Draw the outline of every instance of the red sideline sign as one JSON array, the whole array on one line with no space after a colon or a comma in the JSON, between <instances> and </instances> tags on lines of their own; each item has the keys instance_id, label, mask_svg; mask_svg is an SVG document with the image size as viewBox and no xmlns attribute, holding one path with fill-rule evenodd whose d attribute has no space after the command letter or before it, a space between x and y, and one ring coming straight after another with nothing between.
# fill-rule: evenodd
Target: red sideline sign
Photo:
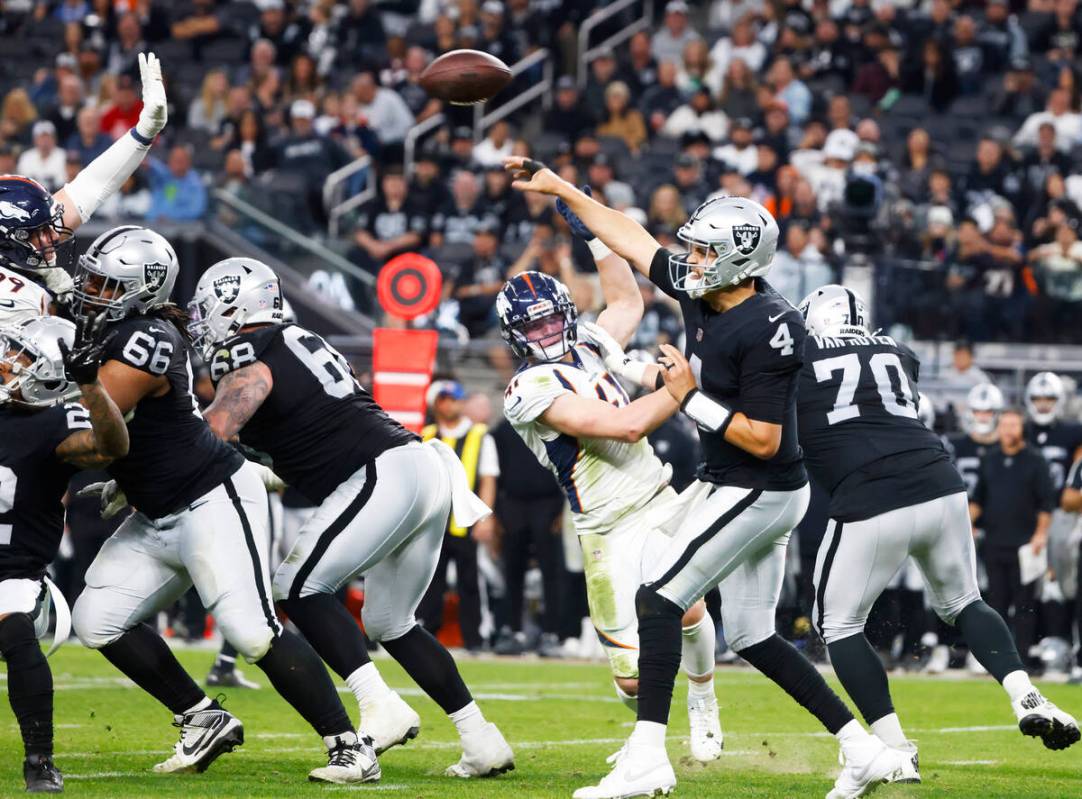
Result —
<instances>
[{"instance_id":1,"label":"red sideline sign","mask_svg":"<svg viewBox=\"0 0 1082 799\"><path fill-rule=\"evenodd\" d=\"M419 433L423 427L425 412L425 396L430 383L438 344L438 333L434 330L415 330L378 328L374 330L373 377L373 395L375 400L393 418L412 431Z\"/></svg>"}]
</instances>

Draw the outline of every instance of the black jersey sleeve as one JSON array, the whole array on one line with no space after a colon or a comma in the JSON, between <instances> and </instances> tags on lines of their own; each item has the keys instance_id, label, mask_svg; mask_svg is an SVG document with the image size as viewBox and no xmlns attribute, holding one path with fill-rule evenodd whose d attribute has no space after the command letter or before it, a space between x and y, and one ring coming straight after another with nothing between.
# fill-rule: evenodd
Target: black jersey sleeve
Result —
<instances>
[{"instance_id":1,"label":"black jersey sleeve","mask_svg":"<svg viewBox=\"0 0 1082 799\"><path fill-rule=\"evenodd\" d=\"M54 450L58 447L71 435L82 430L91 429L89 411L79 403L71 402L39 412L32 417L39 425L35 433L42 441L47 442L48 449Z\"/></svg>"},{"instance_id":2,"label":"black jersey sleeve","mask_svg":"<svg viewBox=\"0 0 1082 799\"><path fill-rule=\"evenodd\" d=\"M105 344L102 361L117 360L131 367L155 376L163 376L168 372L175 354L185 350L185 344L179 332L170 322L144 317L122 321L108 337Z\"/></svg>"},{"instance_id":3,"label":"black jersey sleeve","mask_svg":"<svg viewBox=\"0 0 1082 799\"><path fill-rule=\"evenodd\" d=\"M1053 483L1050 469L1046 468L1035 469L1035 491L1037 500L1036 505L1038 512L1052 512L1058 505L1058 491ZM1040 454L1035 452L1043 465L1047 466L1047 462Z\"/></svg>"},{"instance_id":4,"label":"black jersey sleeve","mask_svg":"<svg viewBox=\"0 0 1082 799\"><path fill-rule=\"evenodd\" d=\"M680 300L688 297L685 293L677 290L673 285L669 270L669 261L670 253L665 247L659 247L651 262L649 277L654 284L667 295L675 299Z\"/></svg>"},{"instance_id":5,"label":"black jersey sleeve","mask_svg":"<svg viewBox=\"0 0 1082 799\"><path fill-rule=\"evenodd\" d=\"M272 325L241 334L227 340L215 350L210 359L210 370L212 382L216 385L223 377L231 372L245 367L261 359L263 354L279 335L284 326Z\"/></svg>"},{"instance_id":6,"label":"black jersey sleeve","mask_svg":"<svg viewBox=\"0 0 1082 799\"><path fill-rule=\"evenodd\" d=\"M743 352L740 380L740 410L751 419L776 424L782 424L791 405L803 360L803 352L806 330L797 313L793 311L783 315L780 319L769 317L763 326L756 326Z\"/></svg>"}]
</instances>

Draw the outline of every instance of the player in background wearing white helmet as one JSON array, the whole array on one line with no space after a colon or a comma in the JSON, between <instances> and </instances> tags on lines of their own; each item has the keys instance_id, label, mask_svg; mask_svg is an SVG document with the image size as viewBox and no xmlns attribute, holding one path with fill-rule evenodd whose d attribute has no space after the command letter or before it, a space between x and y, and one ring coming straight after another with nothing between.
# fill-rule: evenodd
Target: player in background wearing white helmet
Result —
<instances>
[{"instance_id":1,"label":"player in background wearing white helmet","mask_svg":"<svg viewBox=\"0 0 1082 799\"><path fill-rule=\"evenodd\" d=\"M1062 641L1070 642L1073 638L1068 611L1062 596L1065 575L1068 590L1073 587L1073 578L1077 569L1074 561L1075 547L1073 536L1078 517L1060 507L1069 472L1073 463L1082 456L1082 423L1066 418L1069 396L1066 382L1054 372L1038 372L1026 385L1024 401L1027 419L1025 433L1027 442L1036 448L1048 463L1053 487L1057 496L1056 506L1049 525L1046 543L1051 574L1045 577L1040 592L1040 616L1042 620L1041 664L1050 652L1045 645L1051 644L1062 649Z\"/></svg>"},{"instance_id":2,"label":"player in background wearing white helmet","mask_svg":"<svg viewBox=\"0 0 1082 799\"><path fill-rule=\"evenodd\" d=\"M784 575L786 546L791 531L806 511L809 491L797 435L795 390L805 339L801 315L765 282L777 245L778 225L758 203L740 198L718 198L703 204L677 234L691 246L689 254L671 255L637 222L597 202L535 161L510 157L504 164L517 173L513 188L558 196L601 241L682 305L689 358L665 344L662 367L630 361L613 341L601 351L609 371L652 389L663 384L699 428L704 460L699 471L704 497L691 507L662 557L654 563L636 594L640 650L637 724L611 771L599 784L576 790L575 799L614 799L670 793L677 781L664 746L673 687L680 662L681 615L710 588L721 583L723 625L735 651L785 690L838 738L846 762L832 796L857 797L900 770L904 758L864 729L807 659L775 632L775 613Z\"/></svg>"},{"instance_id":3,"label":"player in background wearing white helmet","mask_svg":"<svg viewBox=\"0 0 1082 799\"><path fill-rule=\"evenodd\" d=\"M0 322L52 312L54 300L66 305L70 299L73 286L72 279L59 255L72 248L71 236L139 168L158 134L167 123L167 104L160 63L154 53L141 53L138 57L142 87L143 107L136 125L80 171L70 182L51 195L37 182L22 176L0 176Z\"/></svg>"},{"instance_id":4,"label":"player in background wearing white helmet","mask_svg":"<svg viewBox=\"0 0 1082 799\"><path fill-rule=\"evenodd\" d=\"M631 403L621 385L609 373L601 357L602 340L615 340L617 348L628 342L643 317L643 300L630 266L601 243L562 202L556 204L574 234L587 241L596 261L606 306L594 325L577 321L577 310L566 286L548 275L525 271L507 282L496 300L501 333L523 364L505 390L504 414L542 464L553 471L568 497L583 554L590 618L605 649L618 697L632 710L637 709L639 642L634 597L647 569L663 553L687 503L669 486L671 470L658 459L645 436L678 409L664 390ZM721 757L723 741L713 683L715 630L700 598L682 616L682 665L688 676L688 707L691 754L702 763ZM642 413L649 413L650 422L642 423Z\"/></svg>"},{"instance_id":5,"label":"player in background wearing white helmet","mask_svg":"<svg viewBox=\"0 0 1082 799\"><path fill-rule=\"evenodd\" d=\"M980 462L987 449L998 445L997 430L999 415L1005 406L1003 394L995 384L987 382L973 386L968 392L961 420L962 432L947 435L944 442L966 486L967 494L972 497L977 484ZM925 673L938 674L945 672L950 667L952 647L963 645L956 629L936 618L937 642L924 668ZM984 671L973 655L968 655L966 665L973 672Z\"/></svg>"}]
</instances>

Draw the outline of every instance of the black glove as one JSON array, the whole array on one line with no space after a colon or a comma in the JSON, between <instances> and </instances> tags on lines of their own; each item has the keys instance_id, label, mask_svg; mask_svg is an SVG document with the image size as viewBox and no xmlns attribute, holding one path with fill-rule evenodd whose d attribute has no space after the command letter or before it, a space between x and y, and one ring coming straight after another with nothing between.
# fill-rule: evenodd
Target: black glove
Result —
<instances>
[{"instance_id":1,"label":"black glove","mask_svg":"<svg viewBox=\"0 0 1082 799\"><path fill-rule=\"evenodd\" d=\"M67 374L71 380L80 385L91 384L96 382L102 354L105 333L106 313L77 318L76 329L73 346L70 350L62 340L60 346Z\"/></svg>"}]
</instances>

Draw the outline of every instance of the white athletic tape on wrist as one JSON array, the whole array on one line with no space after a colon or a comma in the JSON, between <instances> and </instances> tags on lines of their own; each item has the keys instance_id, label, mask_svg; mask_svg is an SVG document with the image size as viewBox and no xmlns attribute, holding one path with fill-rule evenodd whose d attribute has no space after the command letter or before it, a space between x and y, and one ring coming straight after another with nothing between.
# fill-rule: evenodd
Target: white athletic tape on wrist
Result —
<instances>
[{"instance_id":1,"label":"white athletic tape on wrist","mask_svg":"<svg viewBox=\"0 0 1082 799\"><path fill-rule=\"evenodd\" d=\"M638 386L642 385L643 379L646 371L649 364L629 358L625 357L621 363L615 364L610 370L619 377L633 384Z\"/></svg>"},{"instance_id":2,"label":"white athletic tape on wrist","mask_svg":"<svg viewBox=\"0 0 1082 799\"><path fill-rule=\"evenodd\" d=\"M680 409L699 426L707 431L724 434L732 418L732 412L730 408L722 403L713 399L698 389L693 389L685 398Z\"/></svg>"},{"instance_id":3,"label":"white athletic tape on wrist","mask_svg":"<svg viewBox=\"0 0 1082 799\"><path fill-rule=\"evenodd\" d=\"M587 241L587 245L595 261L599 261L611 254L611 249L600 239L596 237Z\"/></svg>"}]
</instances>

